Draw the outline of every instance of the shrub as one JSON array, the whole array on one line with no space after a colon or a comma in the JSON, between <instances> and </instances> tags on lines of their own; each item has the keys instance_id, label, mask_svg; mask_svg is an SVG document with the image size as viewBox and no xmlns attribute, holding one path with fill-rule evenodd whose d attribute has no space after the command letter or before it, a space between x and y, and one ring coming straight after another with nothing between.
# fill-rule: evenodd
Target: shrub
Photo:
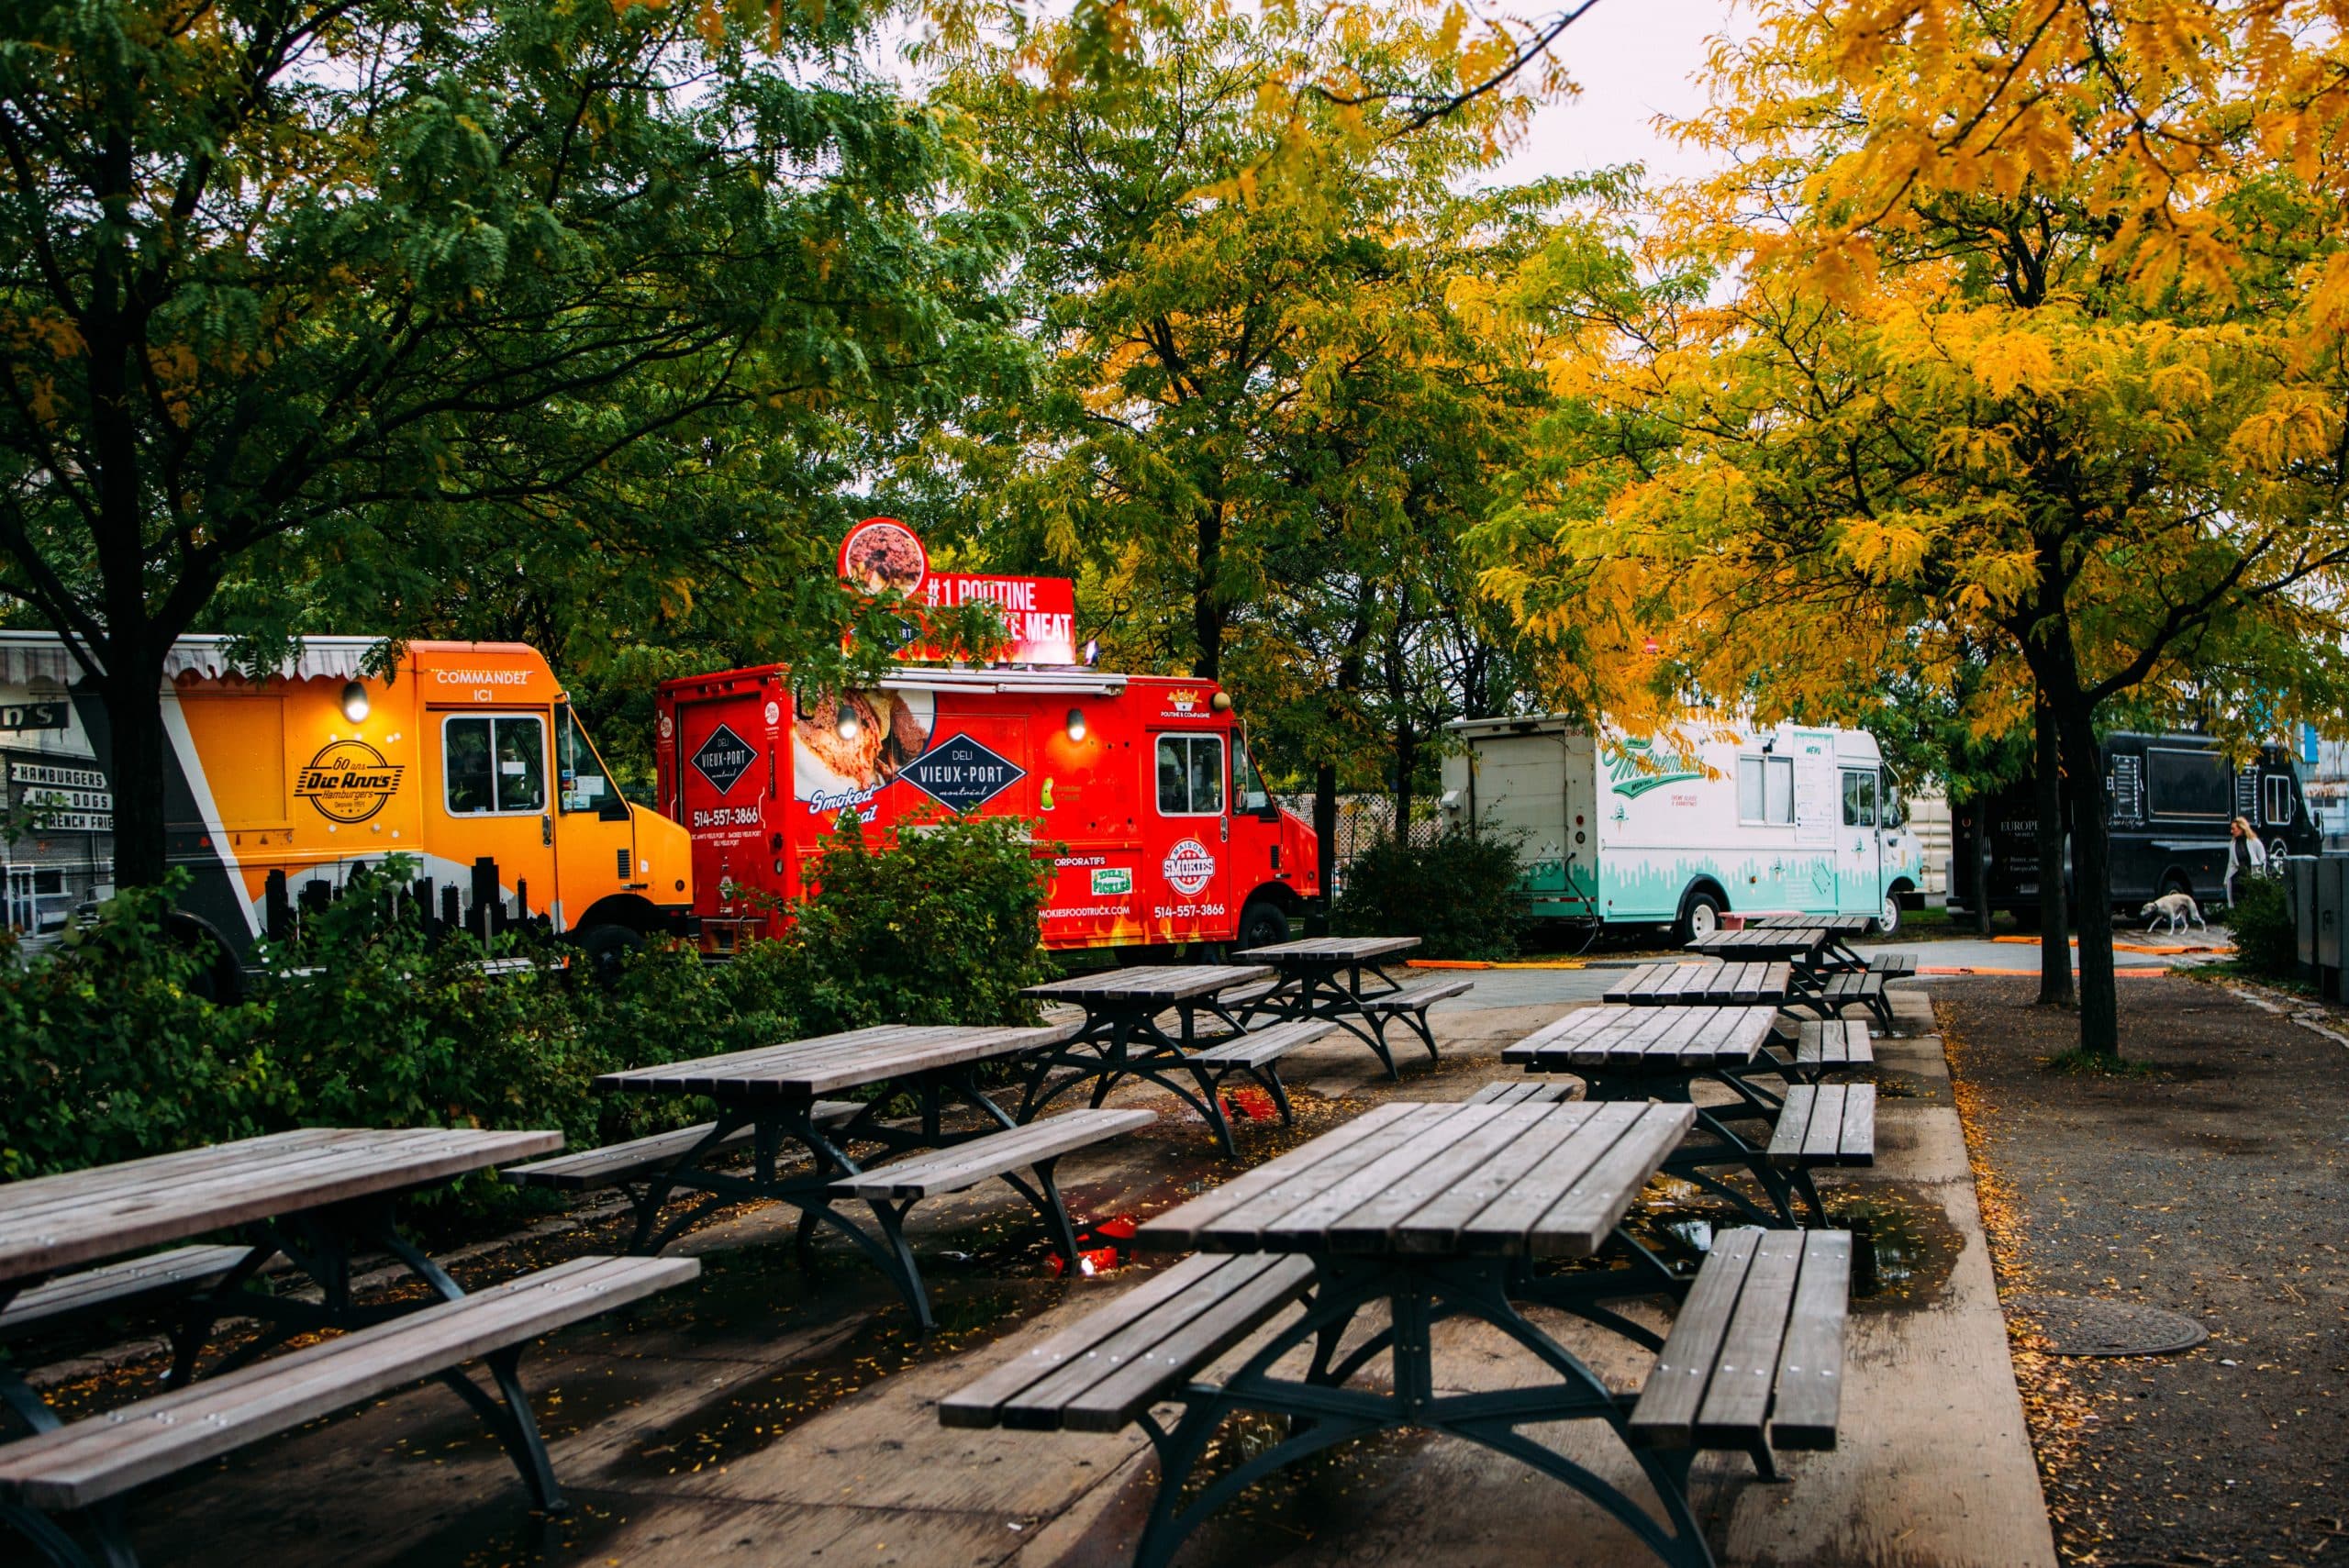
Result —
<instances>
[{"instance_id":1,"label":"shrub","mask_svg":"<svg viewBox=\"0 0 2349 1568\"><path fill-rule=\"evenodd\" d=\"M2285 885L2279 878L2254 876L2237 878L2235 904L2228 917L2240 962L2256 973L2288 977L2298 971L2297 927Z\"/></svg>"},{"instance_id":2,"label":"shrub","mask_svg":"<svg viewBox=\"0 0 2349 1568\"><path fill-rule=\"evenodd\" d=\"M811 1034L888 1022L981 1025L1033 1022L1037 1010L1019 991L1047 978L1038 929L1047 875L1023 823L1001 817L953 817L901 827L896 847L878 851L868 844L854 816L845 814L838 829L827 838L813 873L816 893L796 909L789 942L797 951L805 989L800 1001L802 1023Z\"/></svg>"},{"instance_id":3,"label":"shrub","mask_svg":"<svg viewBox=\"0 0 2349 1568\"><path fill-rule=\"evenodd\" d=\"M1376 841L1347 867L1343 887L1332 907L1332 927L1347 934L1414 935L1424 939L1419 956L1461 960L1499 960L1514 956L1525 916L1518 839L1508 835L1475 832L1453 825L1430 842L1415 845L1390 837Z\"/></svg>"},{"instance_id":4,"label":"shrub","mask_svg":"<svg viewBox=\"0 0 2349 1568\"><path fill-rule=\"evenodd\" d=\"M162 917L187 880L182 872L162 888L127 893L106 903L95 924L68 929L54 951L26 961L8 938L0 962L0 1178L17 1179L261 1132L280 1124L291 1088L277 1078L250 1007L218 1008L198 994L199 957L164 934Z\"/></svg>"}]
</instances>

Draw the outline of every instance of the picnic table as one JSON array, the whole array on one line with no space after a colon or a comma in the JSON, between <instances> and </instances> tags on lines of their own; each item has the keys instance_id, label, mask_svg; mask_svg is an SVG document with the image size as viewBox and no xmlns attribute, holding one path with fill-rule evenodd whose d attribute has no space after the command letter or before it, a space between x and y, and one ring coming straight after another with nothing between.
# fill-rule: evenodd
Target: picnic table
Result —
<instances>
[{"instance_id":1,"label":"picnic table","mask_svg":"<svg viewBox=\"0 0 2349 1568\"><path fill-rule=\"evenodd\" d=\"M1824 927L1791 927L1751 928L1731 931L1720 931L1695 939L1686 944L1687 950L1708 958L1727 962L1762 962L1783 961L1798 965L1813 964L1834 939Z\"/></svg>"},{"instance_id":2,"label":"picnic table","mask_svg":"<svg viewBox=\"0 0 2349 1568\"><path fill-rule=\"evenodd\" d=\"M803 1261L817 1227L829 1227L844 1235L893 1280L926 1328L930 1320L920 1278L892 1222L867 1229L840 1206L833 1187L865 1172L874 1147L885 1154L957 1147L1021 1125L979 1081L982 1066L1046 1053L1073 1032L1069 1026L980 1028L888 1025L603 1074L594 1082L602 1092L712 1098L719 1114L691 1144L654 1163L637 1195L638 1222L630 1251L658 1252L700 1216L718 1207L750 1200L785 1202L800 1211L798 1240ZM1061 1229L1066 1220L1047 1173L1041 1191L1013 1181ZM663 1226L658 1217L669 1195L682 1190L702 1197ZM894 1099L910 1095L917 1114L902 1120L883 1118ZM751 1168L747 1173L719 1168L748 1147ZM862 1104L822 1098L851 1090L875 1092ZM949 1126L950 1112L972 1112L976 1125ZM784 1169L787 1152L804 1152L807 1168Z\"/></svg>"},{"instance_id":3,"label":"picnic table","mask_svg":"<svg viewBox=\"0 0 2349 1568\"><path fill-rule=\"evenodd\" d=\"M1227 1156L1238 1154L1218 1087L1223 1073L1213 1062L1201 1060L1202 1050L1246 1034L1239 1017L1219 993L1274 978L1276 971L1265 964L1139 966L1099 971L1023 988L1021 995L1043 1001L1076 1004L1087 1014L1082 1025L1032 1055L1020 1119L1028 1120L1066 1092L1090 1083L1093 1105L1097 1107L1121 1079L1135 1078L1165 1089L1197 1112L1214 1132ZM1204 1010L1224 1028L1218 1033L1202 1037L1197 1016ZM1174 1013L1176 1029L1171 1034L1158 1022L1161 1014Z\"/></svg>"},{"instance_id":4,"label":"picnic table","mask_svg":"<svg viewBox=\"0 0 2349 1568\"><path fill-rule=\"evenodd\" d=\"M1583 1360L1513 1305L1530 1299L1581 1316L1654 1349L1663 1341L1603 1307L1603 1301L1675 1288L1639 1268L1535 1274L1534 1260L1587 1258L1608 1244L1642 1188L1691 1127L1688 1106L1658 1105L1441 1106L1391 1103L1142 1225L1138 1247L1297 1259L1311 1267L1308 1304L1226 1377L1189 1383L1182 1421L1161 1438L1162 1485L1136 1556L1140 1565L1161 1564L1200 1521L1260 1479L1346 1439L1408 1426L1450 1433L1515 1457L1592 1498L1672 1562L1710 1562L1686 1499L1686 1462L1642 1445L1631 1448L1663 1505L1664 1521L1519 1429L1567 1420L1603 1420L1629 1441L1629 1407ZM1509 1390L1442 1393L1431 1326L1452 1317L1476 1318L1529 1351L1541 1372ZM1185 1483L1224 1415L1241 1408L1296 1418L1287 1437L1184 1503ZM1341 1336L1363 1316L1380 1326L1366 1340L1340 1351ZM1313 1363L1301 1376L1275 1369L1297 1348L1310 1347ZM1353 1380L1374 1359L1391 1362L1391 1376L1365 1387Z\"/></svg>"},{"instance_id":5,"label":"picnic table","mask_svg":"<svg viewBox=\"0 0 2349 1568\"><path fill-rule=\"evenodd\" d=\"M1241 1014L1248 1019L1264 1011L1285 1019L1319 1019L1337 1025L1372 1047L1391 1080L1400 1078L1385 1032L1389 1023L1400 1017L1418 1033L1432 1060L1438 1055L1425 1011L1435 1001L1467 991L1474 982L1455 975L1434 975L1399 983L1387 973L1385 962L1420 946L1422 939L1409 936L1315 937L1247 951L1239 957L1276 966L1281 976L1269 989L1248 999Z\"/></svg>"},{"instance_id":6,"label":"picnic table","mask_svg":"<svg viewBox=\"0 0 2349 1568\"><path fill-rule=\"evenodd\" d=\"M351 1295L354 1258L364 1251L386 1252L446 1301L465 1294L449 1275L397 1230L394 1210L397 1195L562 1146L558 1131L308 1128L10 1184L0 1217L0 1324L17 1329L173 1296L178 1307L172 1382L193 1379L217 1321L229 1316L259 1318L265 1332L210 1370L216 1373L241 1366L295 1334L377 1324L413 1308L415 1303L357 1305ZM52 1429L57 1419L10 1363L0 1361L0 1398L37 1430ZM239 1235L235 1244L180 1250L166 1258L81 1273L43 1289L43 1281L100 1262L223 1230ZM245 1288L262 1268L282 1254L318 1288L319 1302Z\"/></svg>"},{"instance_id":7,"label":"picnic table","mask_svg":"<svg viewBox=\"0 0 2349 1568\"><path fill-rule=\"evenodd\" d=\"M1777 914L1751 917L1742 922L1746 929L1820 929L1828 933L1828 941L1812 960L1813 966L1839 972L1866 969L1867 958L1850 946L1849 938L1867 933L1875 923L1870 917L1856 915L1823 915Z\"/></svg>"},{"instance_id":8,"label":"picnic table","mask_svg":"<svg viewBox=\"0 0 2349 1568\"><path fill-rule=\"evenodd\" d=\"M1710 960L1694 963L1667 961L1642 964L1608 986L1602 999L1609 1003L1653 1007L1697 1006L1784 1004L1792 989L1791 965L1786 962L1728 962Z\"/></svg>"},{"instance_id":9,"label":"picnic table","mask_svg":"<svg viewBox=\"0 0 2349 1568\"><path fill-rule=\"evenodd\" d=\"M1575 1010L1503 1050L1502 1061L1534 1073L1570 1073L1583 1080L1588 1102L1653 1101L1695 1105L1696 1134L1677 1149L1664 1165L1666 1173L1700 1185L1761 1224L1798 1224L1794 1200L1799 1195L1813 1226L1825 1223L1824 1209L1802 1162L1787 1168L1777 1139L1787 1098L1799 1076L1789 1053L1776 1053L1777 1014L1770 1006L1692 1006L1668 1008L1606 1004ZM1728 1167L1746 1171L1767 1200L1766 1209L1720 1178ZM1731 1091L1730 1103L1698 1105L1694 1090L1709 1081ZM1754 1079L1782 1079L1776 1091ZM1794 1132L1808 1130L1808 1114Z\"/></svg>"}]
</instances>

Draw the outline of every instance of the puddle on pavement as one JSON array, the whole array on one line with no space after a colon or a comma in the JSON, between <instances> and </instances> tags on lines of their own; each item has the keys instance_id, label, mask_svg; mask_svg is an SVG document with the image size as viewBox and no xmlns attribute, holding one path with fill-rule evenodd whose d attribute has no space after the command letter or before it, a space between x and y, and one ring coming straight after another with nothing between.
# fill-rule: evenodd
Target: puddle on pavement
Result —
<instances>
[{"instance_id":1,"label":"puddle on pavement","mask_svg":"<svg viewBox=\"0 0 2349 1568\"><path fill-rule=\"evenodd\" d=\"M1865 1196L1829 1195L1830 1216L1834 1227L1853 1233L1853 1297L1855 1307L1868 1311L1933 1299L1946 1284L1963 1243L1941 1208L1890 1188L1870 1188ZM1709 1251L1715 1233L1753 1222L1722 1203L1685 1201L1652 1204L1634 1222L1646 1230L1642 1239L1665 1257L1695 1262Z\"/></svg>"}]
</instances>

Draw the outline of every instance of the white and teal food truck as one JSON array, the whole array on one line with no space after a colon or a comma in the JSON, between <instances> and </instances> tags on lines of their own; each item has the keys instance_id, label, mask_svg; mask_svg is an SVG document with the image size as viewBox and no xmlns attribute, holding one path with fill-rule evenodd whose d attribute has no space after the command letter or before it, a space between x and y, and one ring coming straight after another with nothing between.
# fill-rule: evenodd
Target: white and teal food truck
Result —
<instances>
[{"instance_id":1,"label":"white and teal food truck","mask_svg":"<svg viewBox=\"0 0 2349 1568\"><path fill-rule=\"evenodd\" d=\"M1560 717L1538 716L1460 721L1449 727L1459 748L1443 761L1442 805L1452 820L1521 837L1525 889L1533 917L1618 925L1670 923L1683 940L1717 929L1724 914L1843 914L1867 917L1887 932L1898 929L1903 910L1921 904L1923 859L1874 736L1862 730L1782 724L1772 729L1691 718L1674 742L1591 731Z\"/></svg>"}]
</instances>

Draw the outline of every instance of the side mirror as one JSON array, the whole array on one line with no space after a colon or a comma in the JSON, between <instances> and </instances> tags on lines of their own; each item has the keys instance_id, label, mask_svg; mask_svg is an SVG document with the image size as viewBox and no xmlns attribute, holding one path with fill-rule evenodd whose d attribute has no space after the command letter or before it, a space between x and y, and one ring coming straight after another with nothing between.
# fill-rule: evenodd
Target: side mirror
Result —
<instances>
[{"instance_id":1,"label":"side mirror","mask_svg":"<svg viewBox=\"0 0 2349 1568\"><path fill-rule=\"evenodd\" d=\"M624 822L630 819L630 807L625 799L617 795L607 795L599 803L597 808L597 820L608 822Z\"/></svg>"}]
</instances>

